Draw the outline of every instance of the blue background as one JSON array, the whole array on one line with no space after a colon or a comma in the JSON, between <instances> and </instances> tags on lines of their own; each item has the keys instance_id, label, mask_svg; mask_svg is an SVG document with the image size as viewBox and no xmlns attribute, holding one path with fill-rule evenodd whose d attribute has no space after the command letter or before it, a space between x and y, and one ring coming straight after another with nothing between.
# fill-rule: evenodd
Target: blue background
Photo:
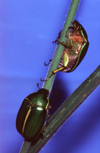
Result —
<instances>
[{"instance_id":1,"label":"blue background","mask_svg":"<svg viewBox=\"0 0 100 153\"><path fill-rule=\"evenodd\" d=\"M51 43L57 38L59 32L63 27L70 4L70 0L27 0L1 0L0 3L0 100L1 98L0 107L0 153L18 153L21 147L24 138L17 132L16 127L16 116L22 102L25 97L29 94L38 90L36 83L39 83L40 87L42 87L43 82L40 82L40 77L44 79L47 72L49 68L44 66L44 61L49 61L53 56L56 47L57 46ZM100 85L93 92L84 102L70 117L43 148L40 153L84 153L100 153ZM57 72L52 92L57 92L59 95L51 95L50 102L52 109L50 112L51 116L54 112L63 102L97 67L100 63L100 41L99 37L100 33L100 0L81 0L78 10L76 14L75 19L79 21L87 31L88 37L90 44L88 51L84 59L79 66L75 71L70 73Z\"/></svg>"}]
</instances>

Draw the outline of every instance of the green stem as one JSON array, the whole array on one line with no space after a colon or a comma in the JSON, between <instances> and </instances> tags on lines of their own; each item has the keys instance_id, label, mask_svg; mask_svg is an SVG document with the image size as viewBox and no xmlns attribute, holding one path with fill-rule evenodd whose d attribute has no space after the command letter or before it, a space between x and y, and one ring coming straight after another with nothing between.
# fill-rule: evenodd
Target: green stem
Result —
<instances>
[{"instance_id":1,"label":"green stem","mask_svg":"<svg viewBox=\"0 0 100 153\"><path fill-rule=\"evenodd\" d=\"M64 26L60 40L61 42L65 42L66 40L65 34L69 26L71 26L71 23L74 19L75 14L80 0L72 0L72 2L68 13L66 21ZM60 44L58 45L53 58L50 68L46 77L49 77L52 73L52 71L56 70L58 66L60 60L63 50L64 47ZM48 89L46 90L50 90L50 89L52 85L52 81L53 83L54 77L56 75L53 75L50 79L45 82L44 83L43 88Z\"/></svg>"}]
</instances>

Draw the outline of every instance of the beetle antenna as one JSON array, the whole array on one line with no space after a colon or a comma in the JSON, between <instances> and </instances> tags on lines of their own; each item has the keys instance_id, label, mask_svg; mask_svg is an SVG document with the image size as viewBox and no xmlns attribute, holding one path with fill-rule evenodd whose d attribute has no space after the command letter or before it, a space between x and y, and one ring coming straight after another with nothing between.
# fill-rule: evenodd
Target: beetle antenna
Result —
<instances>
[{"instance_id":1,"label":"beetle antenna","mask_svg":"<svg viewBox=\"0 0 100 153\"><path fill-rule=\"evenodd\" d=\"M44 64L46 66L48 66L52 60L51 58L48 63L47 65L45 61Z\"/></svg>"}]
</instances>

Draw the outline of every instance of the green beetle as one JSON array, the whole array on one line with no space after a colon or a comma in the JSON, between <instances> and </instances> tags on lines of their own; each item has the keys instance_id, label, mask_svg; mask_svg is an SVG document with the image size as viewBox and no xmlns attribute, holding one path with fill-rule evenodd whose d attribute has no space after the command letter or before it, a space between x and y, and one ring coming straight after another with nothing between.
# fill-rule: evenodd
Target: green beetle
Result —
<instances>
[{"instance_id":1,"label":"green beetle","mask_svg":"<svg viewBox=\"0 0 100 153\"><path fill-rule=\"evenodd\" d=\"M72 26L68 28L67 33L66 31L65 37L67 37L66 43L62 42L59 41L61 33L60 31L58 38L52 43L60 44L64 46L64 48L60 61L58 65L58 68L56 70L52 71L52 75L51 73L50 77L46 78L46 80L42 80L41 78L41 81L46 81L54 74L59 71L66 72L71 72L76 69L76 68L80 63L84 57L87 51L89 44L87 35L85 30L81 24L77 21L76 20L72 22ZM51 60L51 58L49 62L50 64ZM47 65L49 64L44 64Z\"/></svg>"},{"instance_id":2,"label":"green beetle","mask_svg":"<svg viewBox=\"0 0 100 153\"><path fill-rule=\"evenodd\" d=\"M38 91L31 94L26 97L23 102L21 106L17 115L16 123L16 127L19 133L28 140L33 140L37 138L39 134L43 132L43 128L47 117L48 115L49 101L48 94L49 96L49 91L43 88L41 89L38 90Z\"/></svg>"}]
</instances>

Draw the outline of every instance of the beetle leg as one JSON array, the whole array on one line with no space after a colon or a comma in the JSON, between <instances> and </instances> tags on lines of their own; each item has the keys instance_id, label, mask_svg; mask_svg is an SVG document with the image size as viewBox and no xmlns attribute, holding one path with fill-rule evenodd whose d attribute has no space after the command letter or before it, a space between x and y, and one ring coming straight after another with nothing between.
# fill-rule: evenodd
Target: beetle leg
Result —
<instances>
[{"instance_id":1,"label":"beetle leg","mask_svg":"<svg viewBox=\"0 0 100 153\"><path fill-rule=\"evenodd\" d=\"M51 43L59 44L58 43L58 39L56 39L56 40Z\"/></svg>"},{"instance_id":2,"label":"beetle leg","mask_svg":"<svg viewBox=\"0 0 100 153\"><path fill-rule=\"evenodd\" d=\"M67 43L61 42L57 40L56 41L57 44L61 44L65 47L69 49L73 48L72 47L72 45Z\"/></svg>"},{"instance_id":3,"label":"beetle leg","mask_svg":"<svg viewBox=\"0 0 100 153\"><path fill-rule=\"evenodd\" d=\"M44 80L40 78L40 81L46 81L50 79L52 75L56 74L54 73L53 72L55 71L52 71L52 73L49 77Z\"/></svg>"},{"instance_id":4,"label":"beetle leg","mask_svg":"<svg viewBox=\"0 0 100 153\"><path fill-rule=\"evenodd\" d=\"M67 43L62 42L58 42L61 44L65 47L68 47L66 48L71 49L72 47L72 45Z\"/></svg>"},{"instance_id":5,"label":"beetle leg","mask_svg":"<svg viewBox=\"0 0 100 153\"><path fill-rule=\"evenodd\" d=\"M62 67L53 71L52 72L52 73L49 77L44 80L40 78L40 81L46 81L50 79L52 75L54 75L56 72L61 71L66 67Z\"/></svg>"},{"instance_id":6,"label":"beetle leg","mask_svg":"<svg viewBox=\"0 0 100 153\"><path fill-rule=\"evenodd\" d=\"M45 61L44 64L46 66L48 66L49 65L52 60L53 59L50 59L48 64L47 65Z\"/></svg>"},{"instance_id":7,"label":"beetle leg","mask_svg":"<svg viewBox=\"0 0 100 153\"><path fill-rule=\"evenodd\" d=\"M72 47L73 46L73 42L72 39L69 39L69 43Z\"/></svg>"},{"instance_id":8,"label":"beetle leg","mask_svg":"<svg viewBox=\"0 0 100 153\"><path fill-rule=\"evenodd\" d=\"M67 34L69 30L73 28L74 27L68 27L68 28L65 34L65 37L69 37L68 36Z\"/></svg>"},{"instance_id":9,"label":"beetle leg","mask_svg":"<svg viewBox=\"0 0 100 153\"><path fill-rule=\"evenodd\" d=\"M70 28L69 26L65 34L65 37L69 37L68 36L67 34L70 29L79 31L79 27L74 27L70 26Z\"/></svg>"},{"instance_id":10,"label":"beetle leg","mask_svg":"<svg viewBox=\"0 0 100 153\"><path fill-rule=\"evenodd\" d=\"M58 35L57 39L51 43L59 44L58 43L58 42L61 36L62 30L61 30Z\"/></svg>"},{"instance_id":11,"label":"beetle leg","mask_svg":"<svg viewBox=\"0 0 100 153\"><path fill-rule=\"evenodd\" d=\"M75 27L70 26L70 28L69 26L65 34L65 37L69 37L68 36L67 34L70 29L76 30L75 29L77 28Z\"/></svg>"},{"instance_id":12,"label":"beetle leg","mask_svg":"<svg viewBox=\"0 0 100 153\"><path fill-rule=\"evenodd\" d=\"M44 80L40 78L40 81L46 81L50 78L47 78Z\"/></svg>"},{"instance_id":13,"label":"beetle leg","mask_svg":"<svg viewBox=\"0 0 100 153\"><path fill-rule=\"evenodd\" d=\"M66 67L63 67L59 68L53 71L53 74L58 73L56 72L61 71Z\"/></svg>"}]
</instances>

